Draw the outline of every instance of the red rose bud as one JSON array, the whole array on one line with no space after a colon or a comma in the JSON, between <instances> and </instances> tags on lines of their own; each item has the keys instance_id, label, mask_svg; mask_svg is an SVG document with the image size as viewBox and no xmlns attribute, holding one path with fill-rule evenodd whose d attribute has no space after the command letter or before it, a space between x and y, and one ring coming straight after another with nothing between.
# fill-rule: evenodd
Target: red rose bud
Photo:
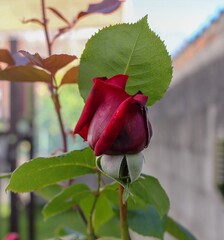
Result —
<instances>
[{"instance_id":1,"label":"red rose bud","mask_svg":"<svg viewBox=\"0 0 224 240\"><path fill-rule=\"evenodd\" d=\"M146 104L148 97L140 93L138 93L132 96L125 92L125 88L128 77L128 75L116 75L109 79L103 78L97 78L93 79L94 85L87 100L79 120L74 131L74 134L79 134L84 140L88 142L91 148L93 149L96 156L104 154L112 155L125 154L133 154L142 151L148 144L152 135L151 125L148 118Z\"/></svg>"}]
</instances>

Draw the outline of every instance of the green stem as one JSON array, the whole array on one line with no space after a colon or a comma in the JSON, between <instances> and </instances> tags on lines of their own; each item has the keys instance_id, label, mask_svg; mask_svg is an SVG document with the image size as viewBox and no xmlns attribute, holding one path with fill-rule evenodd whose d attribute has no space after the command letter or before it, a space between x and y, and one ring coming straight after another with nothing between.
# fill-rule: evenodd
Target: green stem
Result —
<instances>
[{"instance_id":1,"label":"green stem","mask_svg":"<svg viewBox=\"0 0 224 240\"><path fill-rule=\"evenodd\" d=\"M119 185L119 194L120 210L120 223L121 235L121 239L124 240L129 240L128 224L127 217L127 204L126 202L124 203L122 198L124 190L124 187L121 185Z\"/></svg>"},{"instance_id":2,"label":"green stem","mask_svg":"<svg viewBox=\"0 0 224 240\"><path fill-rule=\"evenodd\" d=\"M9 178L11 177L12 173L1 173L0 175L0 179Z\"/></svg>"},{"instance_id":3,"label":"green stem","mask_svg":"<svg viewBox=\"0 0 224 240\"><path fill-rule=\"evenodd\" d=\"M93 240L97 239L97 238L94 231L93 222L93 216L97 202L98 199L100 195L100 186L101 178L101 174L100 172L96 173L98 174L98 182L97 191L96 191L94 200L90 213L89 219L88 232L89 236L89 240Z\"/></svg>"}]
</instances>

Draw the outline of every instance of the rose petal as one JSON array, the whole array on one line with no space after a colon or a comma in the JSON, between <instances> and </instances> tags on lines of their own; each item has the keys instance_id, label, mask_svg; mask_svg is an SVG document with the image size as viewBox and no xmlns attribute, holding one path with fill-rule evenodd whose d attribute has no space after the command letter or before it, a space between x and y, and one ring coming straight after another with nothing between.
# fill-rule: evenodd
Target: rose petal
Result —
<instances>
[{"instance_id":1,"label":"rose petal","mask_svg":"<svg viewBox=\"0 0 224 240\"><path fill-rule=\"evenodd\" d=\"M148 96L146 96L140 93L136 93L138 94L134 95L133 99L140 104L140 105L145 106L146 103L148 99Z\"/></svg>"},{"instance_id":2,"label":"rose petal","mask_svg":"<svg viewBox=\"0 0 224 240\"><path fill-rule=\"evenodd\" d=\"M122 127L125 120L125 116L129 105L133 103L133 97L129 97L123 102L122 102L116 111L113 115L111 119L106 128L97 142L94 149L94 152L96 156L102 155L113 143L116 139Z\"/></svg>"},{"instance_id":3,"label":"rose petal","mask_svg":"<svg viewBox=\"0 0 224 240\"><path fill-rule=\"evenodd\" d=\"M93 78L93 80L92 80L94 83L95 84L97 80L100 80L105 81L109 78L105 77L96 77L98 78Z\"/></svg>"},{"instance_id":4,"label":"rose petal","mask_svg":"<svg viewBox=\"0 0 224 240\"><path fill-rule=\"evenodd\" d=\"M114 86L121 87L119 88L125 89L126 84L128 79L128 75L127 75L120 74L116 75L112 77L111 78L106 80L106 83L108 83Z\"/></svg>"},{"instance_id":5,"label":"rose petal","mask_svg":"<svg viewBox=\"0 0 224 240\"><path fill-rule=\"evenodd\" d=\"M143 112L145 117L145 121L146 123L148 136L147 141L145 148L148 147L149 144L152 136L153 134L153 133L150 121L149 122L148 109L147 107L143 107Z\"/></svg>"},{"instance_id":6,"label":"rose petal","mask_svg":"<svg viewBox=\"0 0 224 240\"><path fill-rule=\"evenodd\" d=\"M91 147L94 149L97 142L110 121L113 115L122 102L124 102L129 96L122 88L115 86L109 84L98 79L95 83L100 94L102 98L98 107L95 112L90 124L88 133L88 137L87 139Z\"/></svg>"},{"instance_id":7,"label":"rose petal","mask_svg":"<svg viewBox=\"0 0 224 240\"><path fill-rule=\"evenodd\" d=\"M118 84L110 84L115 82L113 78L111 83L107 82L106 78L105 77L99 78L95 78L93 79L94 83L94 85L87 100L81 115L77 124L74 131L74 134L79 134L86 142L90 123L92 119L98 108L101 108L100 112L103 112L102 106L105 105L105 102L109 104L116 107L113 107L116 109L123 100L129 97L129 95L120 87L124 82L127 77L125 76L127 75L119 75L120 85L118 88Z\"/></svg>"},{"instance_id":8,"label":"rose petal","mask_svg":"<svg viewBox=\"0 0 224 240\"><path fill-rule=\"evenodd\" d=\"M86 142L87 140L87 138L89 125L93 116L101 101L101 96L100 89L98 89L97 84L94 84L94 85L87 100L85 105L78 122L74 130L74 134L79 134Z\"/></svg>"},{"instance_id":9,"label":"rose petal","mask_svg":"<svg viewBox=\"0 0 224 240\"><path fill-rule=\"evenodd\" d=\"M148 141L148 135L147 124L145 121L145 116L143 110L145 108L138 103L135 102L127 109L125 119L121 130L118 136L112 145L105 153L106 154L132 154L137 153L143 150L145 147Z\"/></svg>"}]
</instances>

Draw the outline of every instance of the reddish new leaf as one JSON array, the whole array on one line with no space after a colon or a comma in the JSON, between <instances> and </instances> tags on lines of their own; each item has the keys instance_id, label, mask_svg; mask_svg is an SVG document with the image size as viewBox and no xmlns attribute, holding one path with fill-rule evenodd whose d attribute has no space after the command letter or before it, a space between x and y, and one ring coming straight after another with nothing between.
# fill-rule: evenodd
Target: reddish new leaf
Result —
<instances>
[{"instance_id":1,"label":"reddish new leaf","mask_svg":"<svg viewBox=\"0 0 224 240\"><path fill-rule=\"evenodd\" d=\"M22 50L18 51L25 56L31 63L40 67L43 67L43 63L42 62L43 60L38 53L32 54L29 53L29 52Z\"/></svg>"},{"instance_id":2,"label":"reddish new leaf","mask_svg":"<svg viewBox=\"0 0 224 240\"><path fill-rule=\"evenodd\" d=\"M58 29L58 33L53 37L51 44L53 45L56 39L59 37L63 34L69 31L73 26L71 25L69 26L63 27Z\"/></svg>"},{"instance_id":3,"label":"reddish new leaf","mask_svg":"<svg viewBox=\"0 0 224 240\"><path fill-rule=\"evenodd\" d=\"M1 71L0 72L0 80L6 80L16 82L43 82L50 83L51 81L51 76L46 72L42 70L35 68L31 66L12 66L14 67L10 67Z\"/></svg>"},{"instance_id":4,"label":"reddish new leaf","mask_svg":"<svg viewBox=\"0 0 224 240\"><path fill-rule=\"evenodd\" d=\"M97 13L107 14L112 12L116 10L121 6L122 2L121 0L103 0L102 2L95 4L90 4L86 12L83 11L79 13L77 19L73 20L75 21L80 18L88 14Z\"/></svg>"},{"instance_id":5,"label":"reddish new leaf","mask_svg":"<svg viewBox=\"0 0 224 240\"><path fill-rule=\"evenodd\" d=\"M6 49L0 49L0 62L3 62L8 64L9 65L13 65L15 64L14 60L11 55L9 51Z\"/></svg>"},{"instance_id":6,"label":"reddish new leaf","mask_svg":"<svg viewBox=\"0 0 224 240\"><path fill-rule=\"evenodd\" d=\"M59 11L52 7L48 7L49 10L59 18L63 21L69 26L70 26L70 23Z\"/></svg>"},{"instance_id":7,"label":"reddish new leaf","mask_svg":"<svg viewBox=\"0 0 224 240\"><path fill-rule=\"evenodd\" d=\"M73 67L66 72L62 79L61 84L61 85L66 84L72 84L77 83L78 75L78 69L79 67L77 66L75 67Z\"/></svg>"},{"instance_id":8,"label":"reddish new leaf","mask_svg":"<svg viewBox=\"0 0 224 240\"><path fill-rule=\"evenodd\" d=\"M23 19L22 22L23 24L32 23L36 23L42 26L45 24L40 20L35 18L30 18L32 19L26 19L28 20Z\"/></svg>"},{"instance_id":9,"label":"reddish new leaf","mask_svg":"<svg viewBox=\"0 0 224 240\"><path fill-rule=\"evenodd\" d=\"M76 56L66 55L68 54L51 55L51 56L44 59L37 53L33 54L30 54L29 52L21 50L22 51L18 51L21 53L26 57L28 58L31 63L31 64L36 65L50 72L54 75L57 71L65 66L77 58Z\"/></svg>"},{"instance_id":10,"label":"reddish new leaf","mask_svg":"<svg viewBox=\"0 0 224 240\"><path fill-rule=\"evenodd\" d=\"M73 56L65 54L61 54L57 55L53 55L45 59L43 59L43 68L44 68L49 71L54 75L57 71L65 66L77 58L76 56Z\"/></svg>"}]
</instances>

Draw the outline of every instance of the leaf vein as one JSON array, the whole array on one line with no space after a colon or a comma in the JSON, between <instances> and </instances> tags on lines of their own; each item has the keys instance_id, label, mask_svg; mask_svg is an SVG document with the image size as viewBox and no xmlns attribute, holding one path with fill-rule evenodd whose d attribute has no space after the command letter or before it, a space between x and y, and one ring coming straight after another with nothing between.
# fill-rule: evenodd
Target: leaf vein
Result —
<instances>
[{"instance_id":1,"label":"leaf vein","mask_svg":"<svg viewBox=\"0 0 224 240\"><path fill-rule=\"evenodd\" d=\"M137 43L139 39L141 31L139 31L138 35L135 42L132 50L130 55L126 66L124 72L124 74L126 74L130 64L132 57L134 53L134 51L137 45Z\"/></svg>"}]
</instances>

